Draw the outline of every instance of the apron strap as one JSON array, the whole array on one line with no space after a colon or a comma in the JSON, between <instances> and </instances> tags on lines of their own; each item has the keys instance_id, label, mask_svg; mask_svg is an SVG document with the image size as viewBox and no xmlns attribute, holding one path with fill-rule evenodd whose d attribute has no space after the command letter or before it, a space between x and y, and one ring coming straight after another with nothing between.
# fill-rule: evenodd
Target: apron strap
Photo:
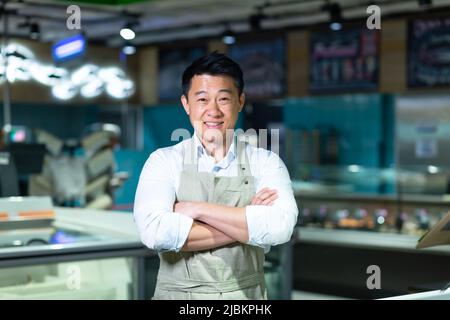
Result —
<instances>
[{"instance_id":1,"label":"apron strap","mask_svg":"<svg viewBox=\"0 0 450 320\"><path fill-rule=\"evenodd\" d=\"M239 135L235 137L236 148L237 158L238 172L238 176L251 176L249 160L246 151L247 142L243 139L239 139Z\"/></svg>"}]
</instances>

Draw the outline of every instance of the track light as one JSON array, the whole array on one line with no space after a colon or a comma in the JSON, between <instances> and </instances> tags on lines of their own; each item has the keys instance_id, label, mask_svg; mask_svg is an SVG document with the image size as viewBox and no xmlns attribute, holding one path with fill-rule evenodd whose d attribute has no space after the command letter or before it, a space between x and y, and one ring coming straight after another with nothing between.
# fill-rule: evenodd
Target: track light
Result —
<instances>
[{"instance_id":1,"label":"track light","mask_svg":"<svg viewBox=\"0 0 450 320\"><path fill-rule=\"evenodd\" d=\"M336 31L341 30L342 28L342 13L341 6L337 3L328 3L322 7L322 11L326 11L329 13L330 23L329 25L331 30Z\"/></svg>"},{"instance_id":2,"label":"track light","mask_svg":"<svg viewBox=\"0 0 450 320\"><path fill-rule=\"evenodd\" d=\"M236 41L235 33L233 32L232 32L228 27L222 35L222 39L223 43L228 44L226 45L231 45L235 43Z\"/></svg>"},{"instance_id":3,"label":"track light","mask_svg":"<svg viewBox=\"0 0 450 320\"><path fill-rule=\"evenodd\" d=\"M30 18L28 17L27 16L25 22L17 24L17 28L22 29L28 29L29 37L34 40L35 40L39 39L40 35L40 27L38 23L34 22L30 22Z\"/></svg>"},{"instance_id":4,"label":"track light","mask_svg":"<svg viewBox=\"0 0 450 320\"><path fill-rule=\"evenodd\" d=\"M124 54L128 55L132 55L135 54L136 50L136 47L130 43L126 43L123 48L122 50Z\"/></svg>"},{"instance_id":5,"label":"track light","mask_svg":"<svg viewBox=\"0 0 450 320\"><path fill-rule=\"evenodd\" d=\"M248 22L252 31L257 31L261 30L261 24L262 20L266 18L267 16L262 12L263 8L259 7L257 9L257 13L255 14L250 15L248 19Z\"/></svg>"},{"instance_id":6,"label":"track light","mask_svg":"<svg viewBox=\"0 0 450 320\"><path fill-rule=\"evenodd\" d=\"M331 30L336 31L338 31L342 29L342 24L338 22L331 22L329 26Z\"/></svg>"},{"instance_id":7,"label":"track light","mask_svg":"<svg viewBox=\"0 0 450 320\"><path fill-rule=\"evenodd\" d=\"M123 39L128 40L133 40L135 37L135 33L133 29L134 27L134 25L130 23L128 23L120 30L120 34Z\"/></svg>"},{"instance_id":8,"label":"track light","mask_svg":"<svg viewBox=\"0 0 450 320\"><path fill-rule=\"evenodd\" d=\"M35 40L39 39L40 35L40 27L38 23L31 23L30 26L30 38L34 40Z\"/></svg>"}]
</instances>

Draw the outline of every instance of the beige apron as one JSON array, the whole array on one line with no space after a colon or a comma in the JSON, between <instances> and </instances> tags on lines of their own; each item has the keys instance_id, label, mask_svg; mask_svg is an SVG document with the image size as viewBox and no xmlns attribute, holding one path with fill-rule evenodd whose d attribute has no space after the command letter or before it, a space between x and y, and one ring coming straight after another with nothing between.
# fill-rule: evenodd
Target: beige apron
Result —
<instances>
[{"instance_id":1,"label":"beige apron","mask_svg":"<svg viewBox=\"0 0 450 320\"><path fill-rule=\"evenodd\" d=\"M159 252L160 265L154 299L267 299L263 270L264 258L264 252L262 248L240 243L235 243L218 248L194 252ZM251 174L248 158L245 151L245 144L237 140L237 145L238 175L234 177L216 177L212 174L207 172L198 172L198 163L196 153L193 152L194 144L192 139L191 143L192 161L188 161L190 157L185 154L183 164L184 168L181 174L178 195L178 201L200 201L236 207L243 207L250 204L255 192L255 185L254 178Z\"/></svg>"}]
</instances>

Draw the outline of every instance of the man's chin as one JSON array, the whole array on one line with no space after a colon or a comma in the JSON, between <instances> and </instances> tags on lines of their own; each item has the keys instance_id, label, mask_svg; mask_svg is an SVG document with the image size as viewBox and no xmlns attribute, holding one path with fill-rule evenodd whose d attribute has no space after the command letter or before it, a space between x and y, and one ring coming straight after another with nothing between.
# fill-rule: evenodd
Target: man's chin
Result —
<instances>
[{"instance_id":1,"label":"man's chin","mask_svg":"<svg viewBox=\"0 0 450 320\"><path fill-rule=\"evenodd\" d=\"M202 140L206 142L212 143L214 142L223 141L225 136L225 131L219 130L220 129L215 129L205 128L202 133Z\"/></svg>"}]
</instances>

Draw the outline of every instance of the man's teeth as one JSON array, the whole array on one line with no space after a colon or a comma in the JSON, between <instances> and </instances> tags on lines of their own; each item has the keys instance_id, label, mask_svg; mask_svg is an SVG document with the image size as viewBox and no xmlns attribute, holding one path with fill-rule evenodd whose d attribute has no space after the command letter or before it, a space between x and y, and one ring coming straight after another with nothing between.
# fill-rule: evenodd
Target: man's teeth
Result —
<instances>
[{"instance_id":1,"label":"man's teeth","mask_svg":"<svg viewBox=\"0 0 450 320\"><path fill-rule=\"evenodd\" d=\"M206 125L213 126L219 125L223 123L224 122L205 122Z\"/></svg>"}]
</instances>

